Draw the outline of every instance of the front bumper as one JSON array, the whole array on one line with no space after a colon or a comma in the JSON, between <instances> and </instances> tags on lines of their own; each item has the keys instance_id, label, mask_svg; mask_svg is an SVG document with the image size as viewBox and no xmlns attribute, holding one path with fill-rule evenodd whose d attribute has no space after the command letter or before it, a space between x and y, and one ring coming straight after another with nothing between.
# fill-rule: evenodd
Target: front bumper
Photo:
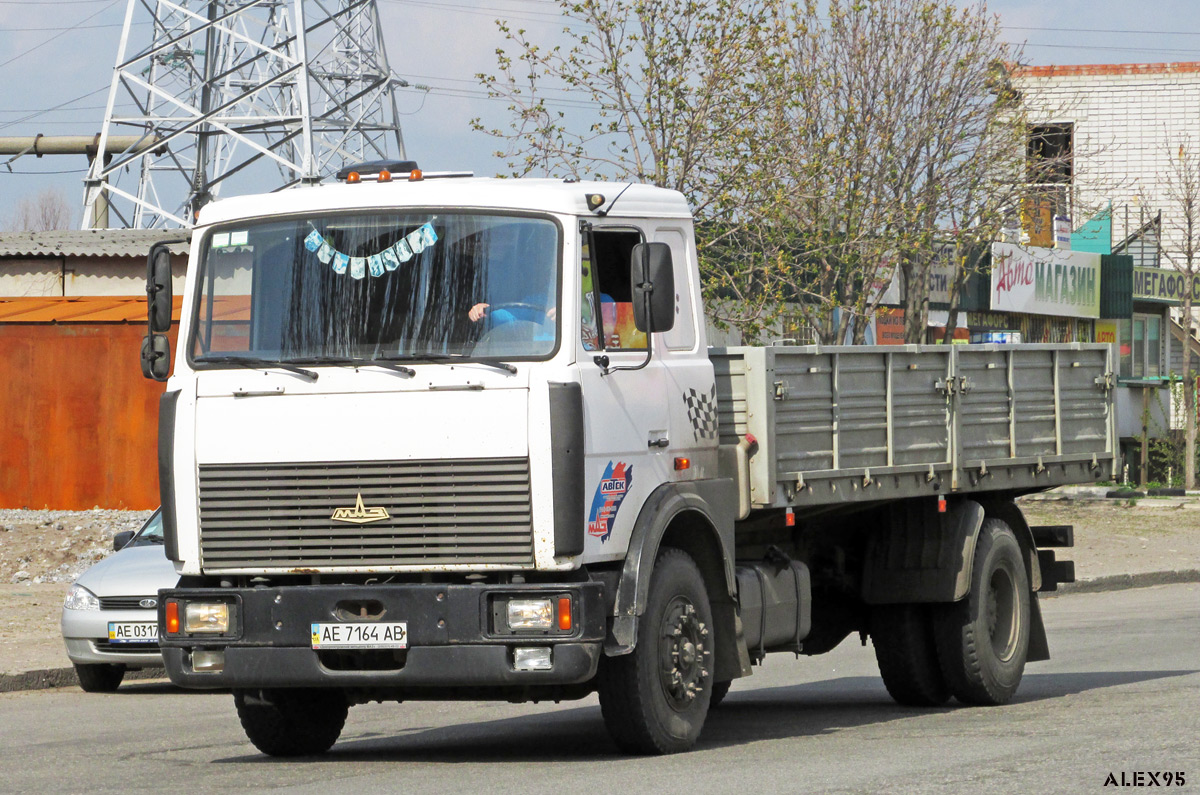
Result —
<instances>
[{"instance_id":1,"label":"front bumper","mask_svg":"<svg viewBox=\"0 0 1200 795\"><path fill-rule=\"evenodd\" d=\"M159 636L168 675L179 686L200 689L229 688L321 687L463 690L463 698L469 698L472 689L578 685L595 676L606 629L606 613L601 583L564 584L474 585L424 584L287 586L245 589L176 589L160 592ZM520 635L496 631L492 601L500 595L571 597L573 624L571 631ZM405 650L371 651L330 651L312 649L312 623L373 621L407 623L408 644ZM164 611L169 600L224 600L231 604L232 624L226 636L167 635ZM544 670L517 670L512 662L514 647L551 647L551 667ZM224 651L223 669L197 672L191 662L195 651ZM362 605L373 618L357 618Z\"/></svg>"},{"instance_id":2,"label":"front bumper","mask_svg":"<svg viewBox=\"0 0 1200 795\"><path fill-rule=\"evenodd\" d=\"M108 642L108 626L110 622L149 622L155 619L156 613L151 610L77 610L63 609L60 622L66 653L72 663L91 664L101 663L114 664L123 664L130 667L152 667L164 665L161 654L156 644L150 643L144 644L112 643Z\"/></svg>"}]
</instances>

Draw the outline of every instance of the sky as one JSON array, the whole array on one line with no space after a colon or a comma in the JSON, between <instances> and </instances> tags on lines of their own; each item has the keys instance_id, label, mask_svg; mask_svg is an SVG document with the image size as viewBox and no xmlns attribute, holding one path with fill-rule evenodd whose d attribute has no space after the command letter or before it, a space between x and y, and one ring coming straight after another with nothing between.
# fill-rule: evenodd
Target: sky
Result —
<instances>
[{"instance_id":1,"label":"sky","mask_svg":"<svg viewBox=\"0 0 1200 795\"><path fill-rule=\"evenodd\" d=\"M396 96L408 156L427 170L470 170L481 176L505 172L504 161L493 154L498 142L470 128L474 116L497 127L505 121L504 102L487 98L474 75L495 70L495 50L504 43L494 21L500 17L548 39L556 36L563 26L554 0L378 0L385 44L392 71L411 83L428 87L428 91L401 89ZM0 0L0 136L90 135L100 131L127 0ZM1024 45L1022 61L1034 65L1200 61L1200 2L1190 0L992 0L987 8L1000 16L1007 41ZM59 190L80 214L86 163L84 156L27 156L0 168L0 228L4 228L20 200L50 188Z\"/></svg>"}]
</instances>

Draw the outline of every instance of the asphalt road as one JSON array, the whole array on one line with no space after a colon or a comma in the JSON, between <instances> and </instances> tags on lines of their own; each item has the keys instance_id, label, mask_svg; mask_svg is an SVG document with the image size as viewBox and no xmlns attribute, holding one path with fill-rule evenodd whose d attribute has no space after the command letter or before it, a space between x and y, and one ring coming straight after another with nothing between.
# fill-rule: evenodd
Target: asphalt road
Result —
<instances>
[{"instance_id":1,"label":"asphalt road","mask_svg":"<svg viewBox=\"0 0 1200 795\"><path fill-rule=\"evenodd\" d=\"M1163 792L1161 771L1184 774L1186 785L1169 790L1200 793L1200 586L1176 585L1106 593L1064 596L1043 601L1054 660L1029 666L1015 702L1002 708L907 709L893 705L880 682L871 650L850 639L830 655L796 660L776 654L752 677L737 683L724 705L711 715L696 751L674 757L640 758L619 756L604 731L595 698L559 705L453 703L365 705L353 708L341 740L330 753L316 760L278 761L259 755L243 736L229 695L185 693L163 684L130 683L113 695L92 695L73 689L0 695L0 792L145 791L227 792L248 788L273 788L291 792L517 793L654 792L684 793L737 792L1107 793L1125 789L1104 785L1110 773L1133 784L1136 771L1154 771Z\"/></svg>"}]
</instances>

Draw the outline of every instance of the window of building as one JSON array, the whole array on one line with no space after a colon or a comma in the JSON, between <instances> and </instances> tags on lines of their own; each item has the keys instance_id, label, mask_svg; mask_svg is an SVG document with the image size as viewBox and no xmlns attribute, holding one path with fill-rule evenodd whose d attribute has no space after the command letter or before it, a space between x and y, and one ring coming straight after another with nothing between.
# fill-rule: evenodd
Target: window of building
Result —
<instances>
[{"instance_id":1,"label":"window of building","mask_svg":"<svg viewBox=\"0 0 1200 795\"><path fill-rule=\"evenodd\" d=\"M1060 124L1030 125L1027 146L1027 182L1037 184L1068 184L1072 182L1073 164L1072 149L1073 123L1058 123Z\"/></svg>"},{"instance_id":2,"label":"window of building","mask_svg":"<svg viewBox=\"0 0 1200 795\"><path fill-rule=\"evenodd\" d=\"M1137 379L1162 377L1161 345L1162 317L1158 315L1134 314L1131 319L1120 321L1120 377L1125 378Z\"/></svg>"},{"instance_id":3,"label":"window of building","mask_svg":"<svg viewBox=\"0 0 1200 795\"><path fill-rule=\"evenodd\" d=\"M581 263L582 282L582 337L585 350L646 350L646 334L635 328L633 310L631 282L631 255L633 247L643 240L640 231L629 229L594 229L585 233Z\"/></svg>"}]
</instances>

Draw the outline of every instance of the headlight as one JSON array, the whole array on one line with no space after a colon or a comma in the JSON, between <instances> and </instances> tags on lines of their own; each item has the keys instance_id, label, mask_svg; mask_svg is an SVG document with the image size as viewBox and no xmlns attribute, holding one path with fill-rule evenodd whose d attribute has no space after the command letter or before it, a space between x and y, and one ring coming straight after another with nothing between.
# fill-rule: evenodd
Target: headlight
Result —
<instances>
[{"instance_id":1,"label":"headlight","mask_svg":"<svg viewBox=\"0 0 1200 795\"><path fill-rule=\"evenodd\" d=\"M553 625L553 608L551 599L513 599L507 602L507 624L510 630L549 630Z\"/></svg>"},{"instance_id":2,"label":"headlight","mask_svg":"<svg viewBox=\"0 0 1200 795\"><path fill-rule=\"evenodd\" d=\"M79 610L100 610L99 599L91 592L87 589L77 584L73 584L67 593L64 605L66 609Z\"/></svg>"},{"instance_id":3,"label":"headlight","mask_svg":"<svg viewBox=\"0 0 1200 795\"><path fill-rule=\"evenodd\" d=\"M187 603L185 609L184 631L188 633L227 633L229 628L229 607L227 603Z\"/></svg>"}]
</instances>

